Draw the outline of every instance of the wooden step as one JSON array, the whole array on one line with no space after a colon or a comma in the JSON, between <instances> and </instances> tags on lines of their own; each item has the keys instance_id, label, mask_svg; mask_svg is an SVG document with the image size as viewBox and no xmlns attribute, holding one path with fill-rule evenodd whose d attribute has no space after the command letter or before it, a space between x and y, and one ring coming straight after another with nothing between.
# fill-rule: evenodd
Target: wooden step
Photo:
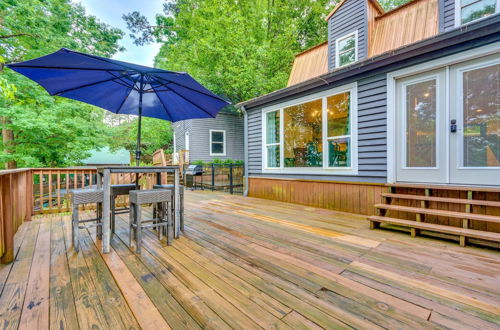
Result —
<instances>
[{"instance_id":1,"label":"wooden step","mask_svg":"<svg viewBox=\"0 0 500 330\"><path fill-rule=\"evenodd\" d=\"M419 195L401 194L387 193L383 193L382 196L385 197L397 199L415 200L424 201L428 201L448 203L459 204L466 204L475 205L496 207L500 207L500 201L471 200L458 198L451 198L428 196Z\"/></svg>"},{"instance_id":2,"label":"wooden step","mask_svg":"<svg viewBox=\"0 0 500 330\"><path fill-rule=\"evenodd\" d=\"M421 214L427 214L439 216L449 217L461 219L465 219L483 221L496 223L500 223L500 217L498 216L486 215L470 213L443 210L424 208L412 207L396 205L382 204L375 204L374 206L379 209L383 209L397 211L407 212Z\"/></svg>"},{"instance_id":3,"label":"wooden step","mask_svg":"<svg viewBox=\"0 0 500 330\"><path fill-rule=\"evenodd\" d=\"M393 184L387 184L388 187L419 189L427 189L450 190L463 191L486 192L493 192L500 193L500 186L473 186L451 185L447 185L425 184L414 184L398 183Z\"/></svg>"},{"instance_id":4,"label":"wooden step","mask_svg":"<svg viewBox=\"0 0 500 330\"><path fill-rule=\"evenodd\" d=\"M500 242L500 233L496 233L477 230L460 228L458 227L420 222L415 221L398 219L389 217L377 216L371 216L367 218L372 222L379 223L387 223L392 224L424 230L449 234L487 240L489 241Z\"/></svg>"}]
</instances>

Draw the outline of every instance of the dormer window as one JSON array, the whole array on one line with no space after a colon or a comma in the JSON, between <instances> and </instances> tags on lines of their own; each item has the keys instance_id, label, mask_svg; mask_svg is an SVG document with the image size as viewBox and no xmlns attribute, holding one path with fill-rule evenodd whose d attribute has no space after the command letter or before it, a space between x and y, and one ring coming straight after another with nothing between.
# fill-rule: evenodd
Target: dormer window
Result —
<instances>
[{"instance_id":1,"label":"dormer window","mask_svg":"<svg viewBox=\"0 0 500 330\"><path fill-rule=\"evenodd\" d=\"M499 4L498 5L499 0L461 0L457 3L457 7L456 18L457 26L464 24L495 14L498 10Z\"/></svg>"},{"instance_id":2,"label":"dormer window","mask_svg":"<svg viewBox=\"0 0 500 330\"><path fill-rule=\"evenodd\" d=\"M357 61L358 57L358 32L356 31L340 38L336 39L336 67L342 67L348 65Z\"/></svg>"}]
</instances>

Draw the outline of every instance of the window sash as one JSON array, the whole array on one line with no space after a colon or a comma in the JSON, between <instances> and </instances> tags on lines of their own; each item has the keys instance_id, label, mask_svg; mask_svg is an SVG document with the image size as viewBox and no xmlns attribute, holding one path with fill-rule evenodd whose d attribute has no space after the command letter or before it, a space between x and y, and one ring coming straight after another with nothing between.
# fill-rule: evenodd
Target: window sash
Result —
<instances>
[{"instance_id":1,"label":"window sash","mask_svg":"<svg viewBox=\"0 0 500 330\"><path fill-rule=\"evenodd\" d=\"M210 130L210 155L213 156L218 156L216 155L224 156L226 153L226 132L223 130ZM213 140L214 134L215 133L222 133L222 141L215 141ZM221 145L222 147L222 152L215 152L214 153L213 148L215 144Z\"/></svg>"},{"instance_id":2,"label":"window sash","mask_svg":"<svg viewBox=\"0 0 500 330\"><path fill-rule=\"evenodd\" d=\"M339 38L335 40L335 48L336 58L335 56L336 62L336 67L342 67L348 65L357 61L358 59L358 35L357 31L354 31L354 32ZM340 64L341 55L354 51L354 60L346 63ZM353 46L347 49L340 50L340 43L344 41L344 40L354 39L354 43Z\"/></svg>"}]
</instances>

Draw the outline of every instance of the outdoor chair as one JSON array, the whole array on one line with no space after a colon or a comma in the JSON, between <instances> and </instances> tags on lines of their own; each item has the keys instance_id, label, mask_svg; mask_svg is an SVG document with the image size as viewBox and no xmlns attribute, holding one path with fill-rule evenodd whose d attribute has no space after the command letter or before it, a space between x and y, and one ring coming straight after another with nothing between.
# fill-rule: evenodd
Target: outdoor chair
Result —
<instances>
[{"instance_id":1,"label":"outdoor chair","mask_svg":"<svg viewBox=\"0 0 500 330\"><path fill-rule=\"evenodd\" d=\"M180 196L180 221L179 223L181 231L184 231L184 186L180 184L179 188ZM170 190L171 192L172 198L171 205L173 217L175 218L174 207L175 209L174 186L173 184L155 184L152 189L163 189ZM153 216L157 211L156 207L153 208L153 209Z\"/></svg>"},{"instance_id":2,"label":"outdoor chair","mask_svg":"<svg viewBox=\"0 0 500 330\"><path fill-rule=\"evenodd\" d=\"M130 191L136 189L136 184L111 184L111 199L110 203L111 215L110 223L111 227L111 232L115 234L115 218L116 214L121 214L130 212L128 208L124 208L118 209L116 207L116 197L124 195L129 195Z\"/></svg>"},{"instance_id":3,"label":"outdoor chair","mask_svg":"<svg viewBox=\"0 0 500 330\"><path fill-rule=\"evenodd\" d=\"M101 223L102 215L100 210L104 197L103 189L75 189L70 191L72 206L72 243L75 250L77 253L79 250L79 229L93 227L97 227L97 237L102 240L102 221ZM96 211L97 217L92 219L79 219L79 205L92 204L96 203ZM92 221L92 224L86 226L81 225Z\"/></svg>"},{"instance_id":4,"label":"outdoor chair","mask_svg":"<svg viewBox=\"0 0 500 330\"><path fill-rule=\"evenodd\" d=\"M131 190L129 196L130 216L129 231L129 246L132 247L134 238L136 242L136 253L140 253L142 242L142 230L150 228L157 230L158 238L160 241L163 235L167 235L167 245L171 245L171 241L173 234L172 207L171 208L172 194L170 190L160 189L154 190ZM157 210L161 210L154 213L154 217L152 219L142 220L142 204L152 204L156 206Z\"/></svg>"}]
</instances>

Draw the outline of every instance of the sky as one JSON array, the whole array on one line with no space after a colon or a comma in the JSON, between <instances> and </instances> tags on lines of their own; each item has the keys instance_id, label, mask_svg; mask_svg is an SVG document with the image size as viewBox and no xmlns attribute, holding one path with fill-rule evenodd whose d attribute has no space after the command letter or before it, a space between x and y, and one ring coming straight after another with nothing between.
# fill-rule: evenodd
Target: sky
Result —
<instances>
[{"instance_id":1,"label":"sky","mask_svg":"<svg viewBox=\"0 0 500 330\"><path fill-rule=\"evenodd\" d=\"M163 4L164 0L74 0L75 2L80 3L85 7L87 13L95 16L101 21L111 26L119 28L125 32L125 36L120 40L119 44L127 49L123 52L118 53L113 56L114 59L130 62L137 64L149 66L153 66L154 58L160 48L160 44L151 44L143 46L137 46L133 44L133 40L129 36L130 32L127 28L122 16L133 11L138 11L147 17L150 23L154 23L155 14L162 13Z\"/></svg>"}]
</instances>

